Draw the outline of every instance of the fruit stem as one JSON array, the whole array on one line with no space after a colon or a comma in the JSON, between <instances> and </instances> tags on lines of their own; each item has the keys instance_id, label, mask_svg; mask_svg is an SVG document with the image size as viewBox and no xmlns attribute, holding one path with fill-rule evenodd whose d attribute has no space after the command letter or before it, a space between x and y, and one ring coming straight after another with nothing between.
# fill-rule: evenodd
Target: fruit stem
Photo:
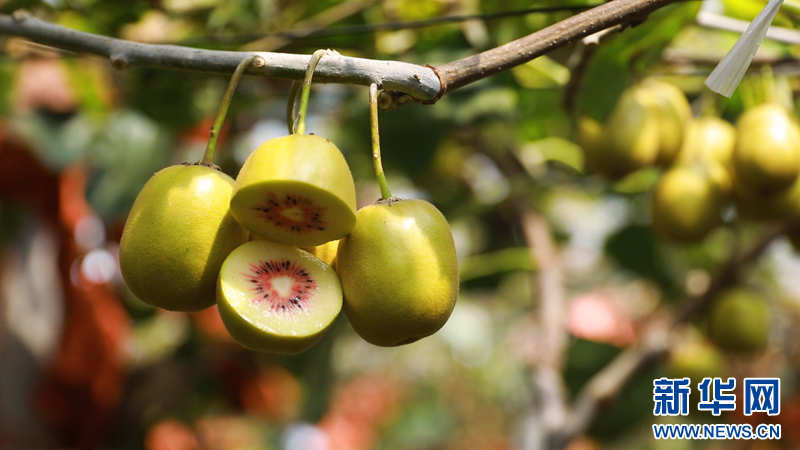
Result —
<instances>
[{"instance_id":1,"label":"fruit stem","mask_svg":"<svg viewBox=\"0 0 800 450\"><path fill-rule=\"evenodd\" d=\"M369 90L370 114L371 133L373 156L374 169L381 193L382 199L387 200L392 197L391 193L389 189L382 165L380 149L380 142L378 118L377 83L371 83Z\"/></svg>"},{"instance_id":2,"label":"fruit stem","mask_svg":"<svg viewBox=\"0 0 800 450\"><path fill-rule=\"evenodd\" d=\"M700 117L720 117L720 107L718 99L719 96L708 88L704 86L700 96Z\"/></svg>"},{"instance_id":3,"label":"fruit stem","mask_svg":"<svg viewBox=\"0 0 800 450\"><path fill-rule=\"evenodd\" d=\"M305 125L313 74L318 62L324 55L328 54L329 50L321 49L314 52L311 57L306 71L302 86L301 98L300 102L298 118L296 126L297 134L305 134Z\"/></svg>"},{"instance_id":4,"label":"fruit stem","mask_svg":"<svg viewBox=\"0 0 800 450\"><path fill-rule=\"evenodd\" d=\"M256 66L264 66L264 61L259 55L251 55L240 62L233 74L224 95L217 114L216 119L210 131L210 135L207 146L202 161L203 163L214 164L215 150L216 143L234 93L240 80L248 66L252 64Z\"/></svg>"},{"instance_id":5,"label":"fruit stem","mask_svg":"<svg viewBox=\"0 0 800 450\"><path fill-rule=\"evenodd\" d=\"M762 68L762 76L761 78L762 82L762 86L764 97L764 103L774 103L778 102L778 94L777 83L772 70L770 66L766 65Z\"/></svg>"},{"instance_id":6,"label":"fruit stem","mask_svg":"<svg viewBox=\"0 0 800 450\"><path fill-rule=\"evenodd\" d=\"M754 86L753 87L754 82L752 77L746 77L742 82L739 87L742 101L743 108L746 110L755 107L757 103Z\"/></svg>"},{"instance_id":7,"label":"fruit stem","mask_svg":"<svg viewBox=\"0 0 800 450\"><path fill-rule=\"evenodd\" d=\"M286 111L286 120L289 134L296 134L295 112L296 100L297 94L303 84L297 81L294 81L290 88Z\"/></svg>"}]
</instances>

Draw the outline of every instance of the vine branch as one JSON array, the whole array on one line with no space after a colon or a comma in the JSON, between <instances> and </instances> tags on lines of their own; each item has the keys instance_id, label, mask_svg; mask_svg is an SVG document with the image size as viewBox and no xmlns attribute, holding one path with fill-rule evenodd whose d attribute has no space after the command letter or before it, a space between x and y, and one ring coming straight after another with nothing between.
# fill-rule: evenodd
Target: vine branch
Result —
<instances>
[{"instance_id":1,"label":"vine branch","mask_svg":"<svg viewBox=\"0 0 800 450\"><path fill-rule=\"evenodd\" d=\"M79 53L88 53L108 58L117 70L135 66L185 70L232 75L240 61L249 55L259 56L265 61L263 65L248 68L247 74L282 79L303 80L311 55L264 52L248 52L205 50L172 45L138 43L69 29L38 19L25 12L18 12L12 16L0 14L0 33L24 37L38 43ZM326 58L315 71L315 81L326 83L359 84L368 86L374 82L384 89L398 90L423 100L434 99L441 89L439 79L430 68L414 64L395 61L383 61L337 55Z\"/></svg>"},{"instance_id":2,"label":"vine branch","mask_svg":"<svg viewBox=\"0 0 800 450\"><path fill-rule=\"evenodd\" d=\"M538 389L541 415L546 435L561 427L567 415L567 390L561 375L568 342L565 317L566 295L560 253L547 220L539 213L530 208L527 201L520 199L517 207L526 242L530 250L532 258L537 264L536 280L539 286L539 308L538 312L540 352L533 368L533 379Z\"/></svg>"},{"instance_id":3,"label":"vine branch","mask_svg":"<svg viewBox=\"0 0 800 450\"><path fill-rule=\"evenodd\" d=\"M315 77L318 82L366 85L376 84L383 90L379 104L384 111L409 102L433 103L444 94L484 78L512 68L604 29L631 22L644 20L648 14L677 0L613 0L499 47L442 65L436 68L395 61L383 61L342 56L328 58L318 67ZM0 14L0 34L20 36L37 43L80 53L89 53L108 58L116 69L140 66L226 74L232 74L239 62L249 55L258 55L265 61L265 66L248 68L248 74L276 78L296 80L302 79L310 57L305 55L263 52L244 52L207 50L171 45L145 44L117 39L69 29L38 19L23 11L18 11L13 16Z\"/></svg>"},{"instance_id":4,"label":"vine branch","mask_svg":"<svg viewBox=\"0 0 800 450\"><path fill-rule=\"evenodd\" d=\"M524 37L487 51L436 67L446 81L445 92L451 91L481 79L512 68L605 29L633 21L642 21L652 12L678 0L614 0L573 16Z\"/></svg>"}]
</instances>

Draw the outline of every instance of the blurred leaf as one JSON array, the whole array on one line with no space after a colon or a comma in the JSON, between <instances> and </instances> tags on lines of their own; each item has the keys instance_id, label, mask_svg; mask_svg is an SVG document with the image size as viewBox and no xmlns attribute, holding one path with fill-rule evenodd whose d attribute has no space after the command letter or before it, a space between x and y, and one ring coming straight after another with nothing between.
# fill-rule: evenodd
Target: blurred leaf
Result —
<instances>
[{"instance_id":1,"label":"blurred leaf","mask_svg":"<svg viewBox=\"0 0 800 450\"><path fill-rule=\"evenodd\" d=\"M441 118L443 114L447 114L448 119L460 124L466 124L473 123L483 118L497 116L506 117L514 113L518 103L518 96L516 90L504 87L488 87L473 92L469 97L456 97L446 102L442 101L442 111L436 111Z\"/></svg>"},{"instance_id":2,"label":"blurred leaf","mask_svg":"<svg viewBox=\"0 0 800 450\"><path fill-rule=\"evenodd\" d=\"M624 177L613 185L613 190L620 193L631 194L646 192L652 189L656 184L660 178L661 174L661 170L654 167L649 167L634 172Z\"/></svg>"},{"instance_id":3,"label":"blurred leaf","mask_svg":"<svg viewBox=\"0 0 800 450\"><path fill-rule=\"evenodd\" d=\"M675 293L677 289L664 264L664 255L660 248L660 243L654 235L650 226L632 225L607 238L606 251L616 262L621 268L650 279L657 283L662 289L671 294Z\"/></svg>"},{"instance_id":4,"label":"blurred leaf","mask_svg":"<svg viewBox=\"0 0 800 450\"><path fill-rule=\"evenodd\" d=\"M13 97L17 66L13 61L7 60L0 60L0 115L6 115L10 112L12 99Z\"/></svg>"},{"instance_id":5,"label":"blurred leaf","mask_svg":"<svg viewBox=\"0 0 800 450\"><path fill-rule=\"evenodd\" d=\"M13 127L25 140L32 148L37 157L49 168L58 171L72 164L84 155L94 138L97 131L96 126L85 114L57 115L42 113L33 113L23 116L12 116Z\"/></svg>"},{"instance_id":6,"label":"blurred leaf","mask_svg":"<svg viewBox=\"0 0 800 450\"><path fill-rule=\"evenodd\" d=\"M619 354L620 350L616 347L608 344L594 342L582 339L575 339L567 351L565 366L563 375L565 380L568 391L574 396L591 378L596 373L615 357Z\"/></svg>"},{"instance_id":7,"label":"blurred leaf","mask_svg":"<svg viewBox=\"0 0 800 450\"><path fill-rule=\"evenodd\" d=\"M547 162L554 162L568 167L579 173L583 173L584 169L584 153L580 146L572 142L562 138L556 137L549 137L524 144L519 150L519 158L529 173L534 176L541 170L541 164Z\"/></svg>"},{"instance_id":8,"label":"blurred leaf","mask_svg":"<svg viewBox=\"0 0 800 450\"><path fill-rule=\"evenodd\" d=\"M401 410L397 419L393 422L384 439L380 448L386 450L402 448L436 448L437 444L443 443L451 432L454 425L450 411L441 395L441 391L430 386L415 392L413 398L407 399L406 407Z\"/></svg>"},{"instance_id":9,"label":"blurred leaf","mask_svg":"<svg viewBox=\"0 0 800 450\"><path fill-rule=\"evenodd\" d=\"M534 59L526 63L511 69L512 74L518 83L524 88L532 89L543 88L550 88L563 86L569 80L570 74L568 69L564 66L558 63L548 56L544 55Z\"/></svg>"},{"instance_id":10,"label":"blurred leaf","mask_svg":"<svg viewBox=\"0 0 800 450\"><path fill-rule=\"evenodd\" d=\"M105 61L95 58L82 59L66 60L64 65L71 88L82 111L89 117L93 119L101 119L111 112L114 87Z\"/></svg>"},{"instance_id":11,"label":"blurred leaf","mask_svg":"<svg viewBox=\"0 0 800 450\"><path fill-rule=\"evenodd\" d=\"M516 270L534 270L530 252L528 248L518 247L520 248L508 248L488 253L468 257L463 259L459 264L459 277L462 282L476 278L508 272Z\"/></svg>"},{"instance_id":12,"label":"blurred leaf","mask_svg":"<svg viewBox=\"0 0 800 450\"><path fill-rule=\"evenodd\" d=\"M149 178L157 171L165 167L170 156L170 135L158 124L136 112L126 111L109 118L91 149L90 159L96 169L87 189L87 199L101 217L109 219L125 214L130 208L139 192Z\"/></svg>"},{"instance_id":13,"label":"blurred leaf","mask_svg":"<svg viewBox=\"0 0 800 450\"><path fill-rule=\"evenodd\" d=\"M622 434L642 424L653 424L653 380L665 376L665 369L659 366L655 366L641 373L619 393L619 397L615 399L603 413L598 415L595 422L588 431L589 435L603 440L616 442Z\"/></svg>"},{"instance_id":14,"label":"blurred leaf","mask_svg":"<svg viewBox=\"0 0 800 450\"><path fill-rule=\"evenodd\" d=\"M138 109L160 124L177 128L187 128L197 123L206 117L215 113L223 94L227 81L222 77L212 77L202 74L141 68L133 70L131 83L128 89L132 94L128 100L133 108Z\"/></svg>"},{"instance_id":15,"label":"blurred leaf","mask_svg":"<svg viewBox=\"0 0 800 450\"><path fill-rule=\"evenodd\" d=\"M519 90L520 101L517 111L519 122L517 128L517 138L526 141L533 141L550 137L559 137L566 138L570 136L572 126L570 120L565 114L561 106L561 91L557 89L546 89L544 90Z\"/></svg>"}]
</instances>

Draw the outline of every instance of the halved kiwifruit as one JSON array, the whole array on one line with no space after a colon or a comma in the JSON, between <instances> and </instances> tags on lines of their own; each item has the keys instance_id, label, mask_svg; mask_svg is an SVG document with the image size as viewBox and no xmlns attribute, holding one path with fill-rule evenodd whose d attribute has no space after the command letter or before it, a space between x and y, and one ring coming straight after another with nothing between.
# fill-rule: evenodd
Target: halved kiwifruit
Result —
<instances>
[{"instance_id":1,"label":"halved kiwifruit","mask_svg":"<svg viewBox=\"0 0 800 450\"><path fill-rule=\"evenodd\" d=\"M352 175L342 154L337 147L328 140L314 135L292 135L270 140L263 144L248 157L237 178L237 186L231 201L232 215L250 232L267 240L302 247L316 246L341 238L350 233L355 225L356 197Z\"/></svg>"},{"instance_id":2,"label":"halved kiwifruit","mask_svg":"<svg viewBox=\"0 0 800 450\"><path fill-rule=\"evenodd\" d=\"M338 276L328 265L304 250L294 247L267 241L250 241L235 249L224 262L220 271L217 289L217 300L221 317L231 336L241 345L252 350L276 353L296 353L306 350L321 339L342 309L342 291Z\"/></svg>"}]
</instances>

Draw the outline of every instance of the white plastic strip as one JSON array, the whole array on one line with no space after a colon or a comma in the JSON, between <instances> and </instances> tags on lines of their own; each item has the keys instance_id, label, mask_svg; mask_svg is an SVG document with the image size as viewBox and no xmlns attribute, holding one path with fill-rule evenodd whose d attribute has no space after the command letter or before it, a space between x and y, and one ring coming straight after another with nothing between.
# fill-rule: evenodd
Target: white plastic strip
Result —
<instances>
[{"instance_id":1,"label":"white plastic strip","mask_svg":"<svg viewBox=\"0 0 800 450\"><path fill-rule=\"evenodd\" d=\"M709 11L700 10L696 17L696 22L700 25L706 27L730 31L743 34L751 22L736 19ZM774 26L769 27L765 38L776 41L796 45L800 45L800 31L772 25Z\"/></svg>"},{"instance_id":2,"label":"white plastic strip","mask_svg":"<svg viewBox=\"0 0 800 450\"><path fill-rule=\"evenodd\" d=\"M770 26L784 1L782 0L770 0L766 6L751 23L733 47L707 78L705 83L711 90L727 97L731 96L739 84L753 59Z\"/></svg>"}]
</instances>

